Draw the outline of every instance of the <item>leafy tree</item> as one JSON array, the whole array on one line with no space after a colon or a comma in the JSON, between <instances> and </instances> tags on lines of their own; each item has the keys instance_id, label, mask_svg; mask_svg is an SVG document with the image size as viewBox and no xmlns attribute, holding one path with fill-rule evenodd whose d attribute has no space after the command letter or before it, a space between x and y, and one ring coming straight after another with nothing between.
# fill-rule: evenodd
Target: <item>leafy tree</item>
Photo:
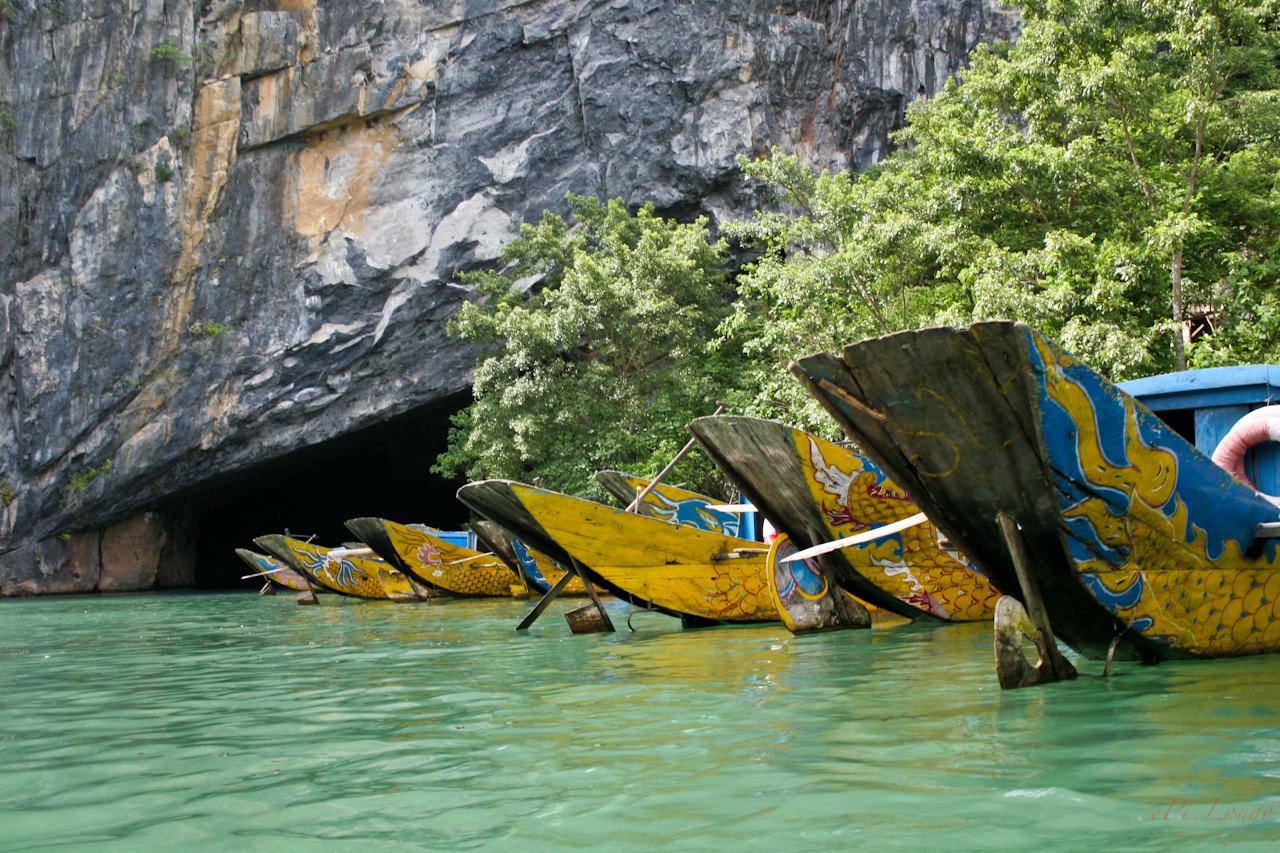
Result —
<instances>
[{"instance_id":1,"label":"leafy tree","mask_svg":"<svg viewBox=\"0 0 1280 853\"><path fill-rule=\"evenodd\" d=\"M491 346L476 365L475 403L455 417L448 448L434 469L449 477L540 479L549 487L577 494L600 494L592 474L607 467L653 476L690 437L684 425L693 417L709 413L734 384L736 353L732 347L714 347L714 330L727 313L731 289L724 272L725 243L710 242L705 219L685 225L656 216L650 204L631 215L619 198L606 203L569 194L574 226L548 210L537 225L526 224L505 251L502 270L467 275L478 299L464 307L449 324L450 335ZM693 452L667 479L723 495L723 485L709 460Z\"/></svg>"},{"instance_id":2,"label":"leafy tree","mask_svg":"<svg viewBox=\"0 0 1280 853\"><path fill-rule=\"evenodd\" d=\"M1250 360L1275 352L1280 324L1276 245L1280 229L1280 37L1274 0L1026 0L1023 33L1015 46L995 45L975 50L968 70L935 98L913 105L899 151L858 178L807 173L792 157L743 164L749 173L773 184L793 215L762 214L732 232L767 251L743 283L744 300L725 330L729 337L763 329L755 346L778 362L820 346L908 327L1009 316L1037 325L1095 366L1119 378L1186 367L1188 308L1209 316L1213 334L1192 352L1197 364Z\"/></svg>"}]
</instances>

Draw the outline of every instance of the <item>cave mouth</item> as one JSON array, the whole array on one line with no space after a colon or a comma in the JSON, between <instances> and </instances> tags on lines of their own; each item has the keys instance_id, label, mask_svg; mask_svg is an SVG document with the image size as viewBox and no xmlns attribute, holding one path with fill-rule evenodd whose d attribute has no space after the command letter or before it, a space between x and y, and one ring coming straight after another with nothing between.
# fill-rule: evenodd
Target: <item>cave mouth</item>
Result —
<instances>
[{"instance_id":1,"label":"cave mouth","mask_svg":"<svg viewBox=\"0 0 1280 853\"><path fill-rule=\"evenodd\" d=\"M363 429L269 461L236 475L232 483L219 486L216 493L194 502L193 510L199 533L196 547L195 586L206 589L259 588L261 580L240 580L249 570L234 552L237 547L257 550L252 539L265 534L285 532L304 538L315 535L315 542L334 547L355 538L343 525L347 519L364 516L382 517L405 523L424 523L444 529L461 529L471 517L470 511L456 499L456 491L466 480L445 478L429 470L446 447L451 416L472 402L469 394L461 394Z\"/></svg>"}]
</instances>

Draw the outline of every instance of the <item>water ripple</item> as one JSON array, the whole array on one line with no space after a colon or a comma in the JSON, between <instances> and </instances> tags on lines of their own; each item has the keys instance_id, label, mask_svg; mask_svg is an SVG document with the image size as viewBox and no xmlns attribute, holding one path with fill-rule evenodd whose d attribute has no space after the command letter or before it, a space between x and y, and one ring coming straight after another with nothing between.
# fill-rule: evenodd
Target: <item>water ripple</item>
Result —
<instances>
[{"instance_id":1,"label":"water ripple","mask_svg":"<svg viewBox=\"0 0 1280 853\"><path fill-rule=\"evenodd\" d=\"M1277 656L1145 668L1126 664L1109 680L1087 661L1077 682L1002 694L992 672L990 627L921 625L794 638L778 625L682 631L674 620L648 613L633 633L572 637L556 607L525 636L511 631L526 602L458 601L419 606L327 600L318 608L236 594L167 594L0 602L0 849L19 850L347 851L569 850L598 848L685 850L1129 850L1218 848L1273 849L1280 833L1280 718Z\"/></svg>"}]
</instances>

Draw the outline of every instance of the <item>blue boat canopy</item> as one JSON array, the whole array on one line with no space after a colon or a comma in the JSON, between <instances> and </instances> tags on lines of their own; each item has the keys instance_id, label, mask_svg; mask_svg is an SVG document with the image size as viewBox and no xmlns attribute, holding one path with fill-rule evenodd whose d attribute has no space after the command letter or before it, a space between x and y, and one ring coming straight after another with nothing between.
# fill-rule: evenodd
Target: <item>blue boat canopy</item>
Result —
<instances>
[{"instance_id":1,"label":"blue boat canopy","mask_svg":"<svg viewBox=\"0 0 1280 853\"><path fill-rule=\"evenodd\" d=\"M1249 411L1280 401L1280 365L1247 365L1184 371L1117 383L1118 387L1140 401L1204 453L1211 455L1234 424ZM1245 464L1259 490L1270 495L1280 494L1280 442L1263 442L1246 455Z\"/></svg>"},{"instance_id":2,"label":"blue boat canopy","mask_svg":"<svg viewBox=\"0 0 1280 853\"><path fill-rule=\"evenodd\" d=\"M1148 377L1117 383L1118 387L1141 401L1154 412L1182 409L1196 409L1229 405L1267 405L1280 400L1280 365L1247 365L1193 370Z\"/></svg>"}]
</instances>

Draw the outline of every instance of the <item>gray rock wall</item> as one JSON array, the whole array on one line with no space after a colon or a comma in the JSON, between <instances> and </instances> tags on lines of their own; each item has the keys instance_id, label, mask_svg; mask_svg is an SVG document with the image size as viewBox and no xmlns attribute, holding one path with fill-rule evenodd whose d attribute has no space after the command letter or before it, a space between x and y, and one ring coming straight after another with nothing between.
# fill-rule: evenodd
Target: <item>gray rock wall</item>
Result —
<instances>
[{"instance_id":1,"label":"gray rock wall","mask_svg":"<svg viewBox=\"0 0 1280 853\"><path fill-rule=\"evenodd\" d=\"M563 205L565 191L653 203L670 214L737 218L759 203L736 169L735 157L779 146L825 168L859 167L883 155L909 99L936 91L976 42L1009 37L1017 19L994 4L969 0L775 3L656 0L464 0L430 3L383 0L5 0L0 46L0 593L143 587L190 577L177 556L144 578L98 584L102 565L85 536L104 554L114 525L127 521L157 537L155 511L220 478L457 394L469 386L474 351L446 339L445 321L468 295L456 272L493 261L523 222ZM171 512L165 537L186 536Z\"/></svg>"}]
</instances>

